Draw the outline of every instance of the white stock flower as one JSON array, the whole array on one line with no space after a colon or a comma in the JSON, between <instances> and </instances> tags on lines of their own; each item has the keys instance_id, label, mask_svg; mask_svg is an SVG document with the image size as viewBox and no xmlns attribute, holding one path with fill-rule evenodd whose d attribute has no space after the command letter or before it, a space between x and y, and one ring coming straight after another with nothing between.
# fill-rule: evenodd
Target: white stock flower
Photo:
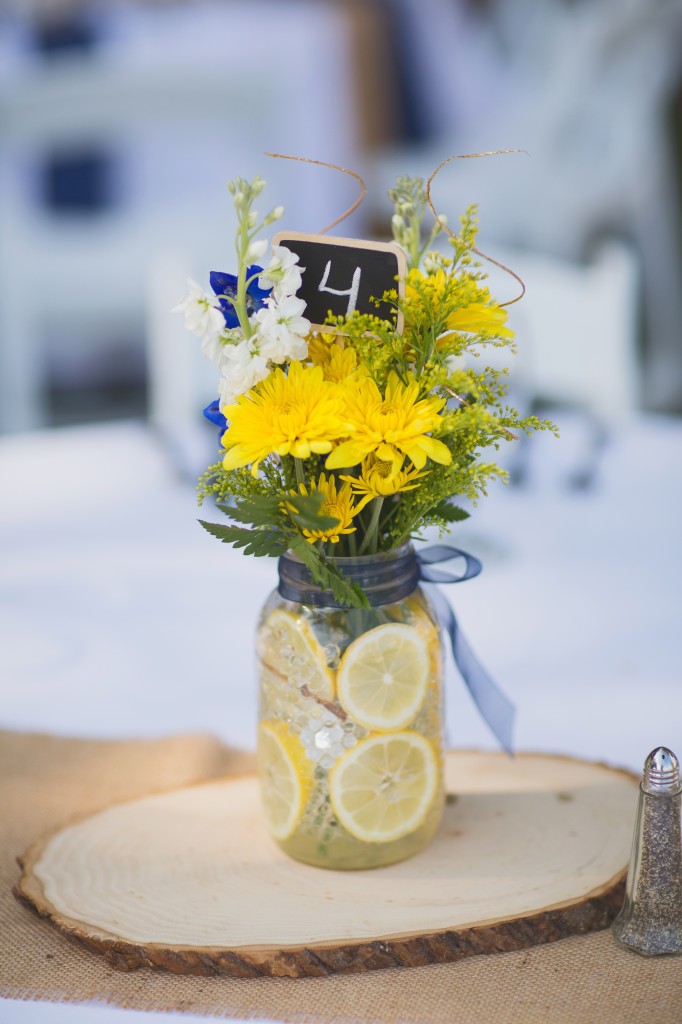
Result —
<instances>
[{"instance_id":1,"label":"white stock flower","mask_svg":"<svg viewBox=\"0 0 682 1024\"><path fill-rule=\"evenodd\" d=\"M211 347L223 330L225 325L223 314L213 303L215 298L207 293L193 279L187 278L188 294L170 312L184 314L185 327L193 333L203 339Z\"/></svg>"},{"instance_id":2,"label":"white stock flower","mask_svg":"<svg viewBox=\"0 0 682 1024\"><path fill-rule=\"evenodd\" d=\"M298 267L299 256L287 247L283 246L273 245L270 264L260 276L258 282L260 288L267 288L273 285L273 297L278 301L296 294L302 283L301 275L305 268Z\"/></svg>"},{"instance_id":3,"label":"white stock flower","mask_svg":"<svg viewBox=\"0 0 682 1024\"><path fill-rule=\"evenodd\" d=\"M245 259L247 263L251 263L260 260L265 253L268 247L268 240L258 240L250 243L247 250Z\"/></svg>"},{"instance_id":4,"label":"white stock flower","mask_svg":"<svg viewBox=\"0 0 682 1024\"><path fill-rule=\"evenodd\" d=\"M267 376L269 372L268 359L262 352L258 336L254 335L235 344L227 345L223 350L223 359L222 374L219 386L221 406L233 404L239 395L244 394Z\"/></svg>"},{"instance_id":5,"label":"white stock flower","mask_svg":"<svg viewBox=\"0 0 682 1024\"><path fill-rule=\"evenodd\" d=\"M221 335L217 334L216 335L206 336L202 339L201 350L202 354L220 370L222 369L224 348L221 339Z\"/></svg>"},{"instance_id":6,"label":"white stock flower","mask_svg":"<svg viewBox=\"0 0 682 1024\"><path fill-rule=\"evenodd\" d=\"M290 359L304 359L307 355L307 347L306 336L310 330L310 322L301 315L305 309L305 301L290 295L278 303L268 303L265 307L257 312L256 317L260 339L260 352L274 363L282 363Z\"/></svg>"},{"instance_id":7,"label":"white stock flower","mask_svg":"<svg viewBox=\"0 0 682 1024\"><path fill-rule=\"evenodd\" d=\"M229 360L228 351L244 338L241 328L228 329L224 328L221 333L204 337L201 347L202 354L213 363L220 373Z\"/></svg>"}]
</instances>

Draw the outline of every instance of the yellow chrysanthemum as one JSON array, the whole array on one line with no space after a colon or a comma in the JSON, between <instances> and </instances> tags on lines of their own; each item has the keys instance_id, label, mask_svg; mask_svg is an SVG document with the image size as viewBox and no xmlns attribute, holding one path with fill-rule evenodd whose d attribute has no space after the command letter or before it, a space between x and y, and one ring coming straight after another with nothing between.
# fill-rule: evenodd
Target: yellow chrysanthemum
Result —
<instances>
[{"instance_id":1,"label":"yellow chrysanthemum","mask_svg":"<svg viewBox=\"0 0 682 1024\"><path fill-rule=\"evenodd\" d=\"M393 464L371 456L362 463L360 477L341 476L342 480L349 482L354 493L366 495L370 498L390 496L402 492L414 489L420 485L414 481L426 475L426 471L419 471L413 467L395 472Z\"/></svg>"},{"instance_id":2,"label":"yellow chrysanthemum","mask_svg":"<svg viewBox=\"0 0 682 1024\"><path fill-rule=\"evenodd\" d=\"M313 530L303 529L304 537L311 543L320 540L338 543L341 535L352 534L356 530L352 524L352 520L368 502L369 498L356 504L353 495L350 484L345 483L337 490L336 480L331 474L328 479L322 472L315 486L314 491L324 494L324 500L319 511L320 516L338 519L337 525L327 529ZM299 490L301 494L309 494L305 485L301 483Z\"/></svg>"},{"instance_id":3,"label":"yellow chrysanthemum","mask_svg":"<svg viewBox=\"0 0 682 1024\"><path fill-rule=\"evenodd\" d=\"M513 339L514 332L506 325L507 311L491 301L489 291L470 282L476 300L451 311L446 319L446 329L507 339ZM444 299L450 278L444 271L439 269L434 274L426 275L414 268L408 273L406 289L406 299L419 300L428 303L435 311ZM460 287L460 282L455 281L456 286ZM470 292L467 298L473 297Z\"/></svg>"},{"instance_id":4,"label":"yellow chrysanthemum","mask_svg":"<svg viewBox=\"0 0 682 1024\"><path fill-rule=\"evenodd\" d=\"M327 469L347 468L358 464L371 455L391 464L393 476L400 471L406 455L417 469L422 469L428 458L442 464L451 463L451 454L446 445L427 434L438 427L444 400L433 396L418 400L419 386L415 380L405 386L393 371L389 377L384 398L373 379L362 378L346 390L346 417L352 423L351 437L334 448L326 462Z\"/></svg>"},{"instance_id":5,"label":"yellow chrysanthemum","mask_svg":"<svg viewBox=\"0 0 682 1024\"><path fill-rule=\"evenodd\" d=\"M308 357L312 363L323 367L329 360L331 347L336 339L336 335L315 333L308 337Z\"/></svg>"},{"instance_id":6,"label":"yellow chrysanthemum","mask_svg":"<svg viewBox=\"0 0 682 1024\"><path fill-rule=\"evenodd\" d=\"M363 367L358 365L358 359L356 351L351 347L345 347L335 342L330 344L327 340L320 340L319 335L313 343L309 344L309 355L314 365L321 366L325 380L339 384L347 381L354 376L367 375ZM321 339L329 339L329 335L322 335Z\"/></svg>"},{"instance_id":7,"label":"yellow chrysanthemum","mask_svg":"<svg viewBox=\"0 0 682 1024\"><path fill-rule=\"evenodd\" d=\"M324 380L321 367L304 367L296 360L290 364L288 376L278 367L261 383L223 410L229 425L221 441L228 450L223 460L224 468L229 470L252 464L252 475L257 475L260 461L272 453L306 459L313 454L325 454L331 451L334 441L349 434L352 427L345 414L343 398L333 384Z\"/></svg>"},{"instance_id":8,"label":"yellow chrysanthemum","mask_svg":"<svg viewBox=\"0 0 682 1024\"><path fill-rule=\"evenodd\" d=\"M455 310L447 317L447 329L510 339L514 338L514 332L506 325L507 311L495 305L488 305L481 303L474 303Z\"/></svg>"},{"instance_id":9,"label":"yellow chrysanthemum","mask_svg":"<svg viewBox=\"0 0 682 1024\"><path fill-rule=\"evenodd\" d=\"M337 383L342 383L356 373L358 368L357 354L353 348L343 348L336 344L331 346L329 360L323 368L325 379Z\"/></svg>"}]
</instances>

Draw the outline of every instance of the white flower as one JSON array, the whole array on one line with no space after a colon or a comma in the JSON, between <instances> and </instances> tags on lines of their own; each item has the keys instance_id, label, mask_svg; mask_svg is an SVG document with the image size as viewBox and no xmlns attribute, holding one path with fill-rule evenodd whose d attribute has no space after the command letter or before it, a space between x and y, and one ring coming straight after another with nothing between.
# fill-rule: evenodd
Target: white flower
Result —
<instances>
[{"instance_id":1,"label":"white flower","mask_svg":"<svg viewBox=\"0 0 682 1024\"><path fill-rule=\"evenodd\" d=\"M188 294L173 308L172 312L183 313L186 328L203 339L211 347L223 330L225 323L223 315L219 308L214 305L214 297L205 292L193 279L187 278Z\"/></svg>"},{"instance_id":2,"label":"white flower","mask_svg":"<svg viewBox=\"0 0 682 1024\"><path fill-rule=\"evenodd\" d=\"M260 240L258 241L251 242L247 250L245 259L247 263L251 263L260 260L265 253L268 247L268 240Z\"/></svg>"},{"instance_id":3,"label":"white flower","mask_svg":"<svg viewBox=\"0 0 682 1024\"><path fill-rule=\"evenodd\" d=\"M273 245L270 264L260 276L258 282L260 288L267 288L273 285L273 297L278 301L296 294L302 283L301 275L305 268L297 267L299 256L286 247Z\"/></svg>"},{"instance_id":4,"label":"white flower","mask_svg":"<svg viewBox=\"0 0 682 1024\"><path fill-rule=\"evenodd\" d=\"M244 394L267 376L269 372L268 358L262 353L258 335L227 346L223 350L222 376L219 385L221 406L233 404L239 395Z\"/></svg>"},{"instance_id":5,"label":"white flower","mask_svg":"<svg viewBox=\"0 0 682 1024\"><path fill-rule=\"evenodd\" d=\"M293 360L304 361L308 355L308 345L306 340L296 335L291 335L286 342L281 338L271 338L263 342L261 350L273 364L281 364Z\"/></svg>"},{"instance_id":6,"label":"white flower","mask_svg":"<svg viewBox=\"0 0 682 1024\"><path fill-rule=\"evenodd\" d=\"M201 348L201 353L220 370L223 362L223 343L219 334L203 337Z\"/></svg>"},{"instance_id":7,"label":"white flower","mask_svg":"<svg viewBox=\"0 0 682 1024\"><path fill-rule=\"evenodd\" d=\"M219 334L204 337L201 347L202 354L217 367L220 373L228 360L228 353L235 344L243 340L243 333L240 327L231 329L225 329Z\"/></svg>"},{"instance_id":8,"label":"white flower","mask_svg":"<svg viewBox=\"0 0 682 1024\"><path fill-rule=\"evenodd\" d=\"M265 307L257 312L256 319L261 340L259 348L261 353L274 363L282 363L289 359L304 359L307 355L307 343L305 339L310 329L310 322L301 315L305 309L305 302L290 295L279 303L269 301Z\"/></svg>"}]
</instances>

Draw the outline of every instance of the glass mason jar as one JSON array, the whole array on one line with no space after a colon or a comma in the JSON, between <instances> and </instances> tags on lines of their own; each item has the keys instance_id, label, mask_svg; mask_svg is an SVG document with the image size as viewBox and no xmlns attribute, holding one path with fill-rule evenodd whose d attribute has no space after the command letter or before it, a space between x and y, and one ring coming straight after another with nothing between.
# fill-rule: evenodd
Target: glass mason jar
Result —
<instances>
[{"instance_id":1,"label":"glass mason jar","mask_svg":"<svg viewBox=\"0 0 682 1024\"><path fill-rule=\"evenodd\" d=\"M262 803L270 833L284 851L297 860L331 869L364 869L394 863L418 852L430 841L440 822L444 801L443 762L443 657L439 626L426 596L419 585L419 568L410 544L396 550L364 557L335 559L337 566L364 590L372 606L368 609L347 608L313 583L305 565L289 553L279 560L280 583L263 608L257 630L257 654L260 685L258 759Z\"/></svg>"}]
</instances>

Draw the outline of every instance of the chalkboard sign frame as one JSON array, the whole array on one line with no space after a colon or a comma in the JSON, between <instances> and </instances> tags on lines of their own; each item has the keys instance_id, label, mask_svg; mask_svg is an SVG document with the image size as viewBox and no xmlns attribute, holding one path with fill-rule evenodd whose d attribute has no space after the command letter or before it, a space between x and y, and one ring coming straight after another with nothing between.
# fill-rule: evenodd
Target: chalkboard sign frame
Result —
<instances>
[{"instance_id":1,"label":"chalkboard sign frame","mask_svg":"<svg viewBox=\"0 0 682 1024\"><path fill-rule=\"evenodd\" d=\"M395 288L399 297L404 299L407 264L405 252L397 243L383 243L374 241L282 230L273 237L273 245L283 245L302 256L296 246L297 242L311 243L330 248L357 249L369 254L373 252L392 254L396 260L396 273L398 280L392 280L382 290L381 294L373 296L380 299L384 291ZM343 335L343 329L311 321L311 328L318 331ZM401 335L404 325L404 317L402 311L398 311L394 326L397 333ZM374 305L366 308L355 307L361 312L379 316L379 312ZM302 288L298 290L300 296L307 283L304 275ZM386 317L387 322L394 324L393 317ZM305 261L301 257L299 266L305 267ZM305 316L312 319L306 310Z\"/></svg>"}]
</instances>

